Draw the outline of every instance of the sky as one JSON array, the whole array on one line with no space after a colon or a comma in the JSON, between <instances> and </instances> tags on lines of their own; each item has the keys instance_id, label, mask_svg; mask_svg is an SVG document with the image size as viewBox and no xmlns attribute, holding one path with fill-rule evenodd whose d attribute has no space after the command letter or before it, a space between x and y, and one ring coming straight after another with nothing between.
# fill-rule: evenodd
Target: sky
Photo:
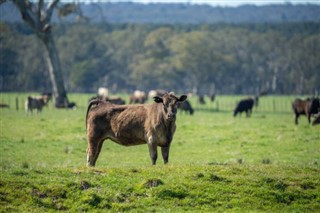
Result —
<instances>
[{"instance_id":1,"label":"sky","mask_svg":"<svg viewBox=\"0 0 320 213\"><path fill-rule=\"evenodd\" d=\"M116 2L128 2L149 3L180 3L201 4L209 4L213 6L229 6L233 7L245 4L261 5L272 4L284 4L288 3L295 4L304 4L308 3L313 4L320 4L320 0L90 0L93 1L98 1L103 2L101 1Z\"/></svg>"}]
</instances>

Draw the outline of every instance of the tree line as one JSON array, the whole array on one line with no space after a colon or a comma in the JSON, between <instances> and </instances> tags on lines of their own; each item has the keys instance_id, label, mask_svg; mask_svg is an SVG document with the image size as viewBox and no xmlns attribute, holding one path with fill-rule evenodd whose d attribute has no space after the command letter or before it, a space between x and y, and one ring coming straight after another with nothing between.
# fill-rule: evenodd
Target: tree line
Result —
<instances>
[{"instance_id":1,"label":"tree line","mask_svg":"<svg viewBox=\"0 0 320 213\"><path fill-rule=\"evenodd\" d=\"M96 92L98 87L105 86L116 92L130 92L136 89L142 90L161 89L183 92L238 94L255 94L262 91L278 94L313 94L320 89L320 23L302 22L303 23L259 24L231 24L173 25L163 24L159 25L151 24L79 24L63 23L53 25L54 37L59 55L66 88L68 92ZM0 79L1 91L51 91L51 86L41 45L34 34L26 25L18 23L12 24L0 23L0 62L1 74Z\"/></svg>"},{"instance_id":2,"label":"tree line","mask_svg":"<svg viewBox=\"0 0 320 213\"><path fill-rule=\"evenodd\" d=\"M81 10L84 15L89 18L90 22L95 23L107 22L112 23L137 23L180 24L192 24L215 23L263 23L300 22L313 21L320 22L320 8L319 4L292 4L288 3L284 4L275 4L259 6L251 5L244 5L236 7L214 7L207 4L162 3L145 4L129 2L122 2L90 1L86 1L85 4L83 0L75 1L63 1L69 6L67 11L74 9ZM20 21L19 13L11 2L7 1L1 5L0 10L1 15L0 20L13 22ZM59 4L58 11L53 14L52 22L59 22L62 14L61 11L62 5ZM70 14L70 16L64 18L64 21L75 22L77 14Z\"/></svg>"}]
</instances>

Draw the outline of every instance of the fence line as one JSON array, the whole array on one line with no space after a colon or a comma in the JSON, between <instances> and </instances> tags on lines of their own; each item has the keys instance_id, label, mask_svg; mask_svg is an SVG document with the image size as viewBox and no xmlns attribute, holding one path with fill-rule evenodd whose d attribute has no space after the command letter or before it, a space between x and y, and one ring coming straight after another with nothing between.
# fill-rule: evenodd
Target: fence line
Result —
<instances>
[{"instance_id":1,"label":"fence line","mask_svg":"<svg viewBox=\"0 0 320 213\"><path fill-rule=\"evenodd\" d=\"M224 111L229 112L233 111L237 102L244 96L218 96L213 103L207 97L205 100L206 104L203 105L199 103L197 97L192 97L188 99L195 111L223 112ZM254 107L254 111L258 112L279 113L292 113L292 102L297 97L293 96L268 96L266 97L262 97L260 98L258 107ZM4 103L9 105L10 109L22 111L24 110L25 101L30 94L35 96L40 94L34 93L0 93L0 103ZM68 96L70 102L75 102L79 108L87 108L88 100L96 94L79 94L69 93ZM53 105L51 100L48 107L50 110L54 109ZM126 101L128 104L128 95L121 95Z\"/></svg>"},{"instance_id":2,"label":"fence line","mask_svg":"<svg viewBox=\"0 0 320 213\"><path fill-rule=\"evenodd\" d=\"M264 98L260 98L259 103L257 107L254 106L254 111L259 112L285 113L291 113L292 111L292 103L294 99L294 97L286 96L283 97L279 96L269 96L271 97ZM206 101L206 104L201 104L196 100L192 100L190 101L195 110L204 111L211 111L215 112L224 111L230 111L230 112L234 110L238 101L240 100L238 96L234 98L223 98L219 99L219 98L213 102Z\"/></svg>"}]
</instances>

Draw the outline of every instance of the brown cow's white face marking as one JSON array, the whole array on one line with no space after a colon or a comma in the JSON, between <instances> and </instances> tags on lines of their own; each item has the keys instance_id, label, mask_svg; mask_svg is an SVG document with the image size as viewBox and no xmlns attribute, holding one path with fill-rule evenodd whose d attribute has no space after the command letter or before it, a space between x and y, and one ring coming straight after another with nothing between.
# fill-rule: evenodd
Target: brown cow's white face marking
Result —
<instances>
[{"instance_id":1,"label":"brown cow's white face marking","mask_svg":"<svg viewBox=\"0 0 320 213\"><path fill-rule=\"evenodd\" d=\"M171 93L168 93L163 96L164 97L160 97L158 96L154 97L154 101L158 103L163 103L164 110L166 114L166 119L170 121L174 121L175 120L178 106L178 103L181 102L185 101L187 98L187 96L185 95L180 96L180 98L178 98Z\"/></svg>"}]
</instances>

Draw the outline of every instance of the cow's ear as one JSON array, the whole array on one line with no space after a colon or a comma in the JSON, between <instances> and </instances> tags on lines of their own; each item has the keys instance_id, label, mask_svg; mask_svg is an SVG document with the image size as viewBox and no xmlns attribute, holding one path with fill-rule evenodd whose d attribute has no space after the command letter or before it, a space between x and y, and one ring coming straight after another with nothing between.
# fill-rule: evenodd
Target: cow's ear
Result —
<instances>
[{"instance_id":1,"label":"cow's ear","mask_svg":"<svg viewBox=\"0 0 320 213\"><path fill-rule=\"evenodd\" d=\"M178 102L184 102L187 98L187 96L185 95L181 95L179 99L178 98Z\"/></svg>"},{"instance_id":2,"label":"cow's ear","mask_svg":"<svg viewBox=\"0 0 320 213\"><path fill-rule=\"evenodd\" d=\"M153 98L156 103L162 103L163 101L163 99L161 97L157 96L153 97Z\"/></svg>"}]
</instances>

